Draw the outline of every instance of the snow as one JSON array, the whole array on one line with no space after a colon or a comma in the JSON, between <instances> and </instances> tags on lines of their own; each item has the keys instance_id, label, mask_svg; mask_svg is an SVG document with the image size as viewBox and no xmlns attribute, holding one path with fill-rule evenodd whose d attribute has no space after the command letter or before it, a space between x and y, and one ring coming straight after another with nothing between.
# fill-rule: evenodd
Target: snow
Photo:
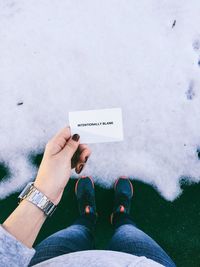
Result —
<instances>
[{"instance_id":1,"label":"snow","mask_svg":"<svg viewBox=\"0 0 200 267\"><path fill-rule=\"evenodd\" d=\"M4 198L14 192L23 188L26 183L35 177L37 170L28 159L31 153L41 153L46 143L59 129L68 124L68 111L118 107L122 107L125 138L124 142L93 144L89 145L93 152L82 175L93 175L95 182L109 188L120 174L154 185L162 196L168 200L174 200L181 192L179 181L183 176L194 182L200 181L200 162L197 151L200 146L200 30L200 2L196 0L189 1L179 0L120 1L120 0L52 1L0 0L0 91L1 109L0 132L0 161L9 167L10 175L0 182L0 198ZM72 176L77 177L73 170Z\"/></svg>"}]
</instances>

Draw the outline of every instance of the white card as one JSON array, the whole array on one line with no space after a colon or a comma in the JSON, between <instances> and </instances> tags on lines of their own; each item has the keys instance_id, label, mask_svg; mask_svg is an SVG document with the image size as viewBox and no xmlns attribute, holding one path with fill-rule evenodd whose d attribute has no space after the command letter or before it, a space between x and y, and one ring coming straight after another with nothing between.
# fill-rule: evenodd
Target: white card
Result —
<instances>
[{"instance_id":1,"label":"white card","mask_svg":"<svg viewBox=\"0 0 200 267\"><path fill-rule=\"evenodd\" d=\"M88 144L89 143L110 142L123 141L123 134L122 113L121 108L110 108L108 109L86 110L69 112L69 123L71 130L71 134L79 133L80 137L80 142Z\"/></svg>"}]
</instances>

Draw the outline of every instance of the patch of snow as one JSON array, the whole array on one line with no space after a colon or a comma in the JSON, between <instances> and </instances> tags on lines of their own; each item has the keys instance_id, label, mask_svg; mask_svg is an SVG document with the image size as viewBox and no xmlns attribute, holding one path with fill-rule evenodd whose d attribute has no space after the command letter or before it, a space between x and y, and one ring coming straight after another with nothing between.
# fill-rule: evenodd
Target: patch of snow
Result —
<instances>
[{"instance_id":1,"label":"patch of snow","mask_svg":"<svg viewBox=\"0 0 200 267\"><path fill-rule=\"evenodd\" d=\"M0 182L0 197L4 198L22 187L36 175L36 169L28 159L28 154L42 152L46 143L59 129L68 124L68 111L118 107L122 107L125 136L124 143L96 144L89 145L93 152L82 175L93 175L96 182L106 187L110 187L119 175L126 175L154 185L167 200L174 200L181 192L179 181L183 175L196 182L200 181L200 161L198 157L197 149L200 145L200 70L198 64L200 56L200 2L196 0L187 2L182 0L172 1L146 0L136 1L105 0L67 1L0 0L0 89L1 109L0 132L0 160L9 167L11 175ZM77 176L73 171L73 177Z\"/></svg>"}]
</instances>

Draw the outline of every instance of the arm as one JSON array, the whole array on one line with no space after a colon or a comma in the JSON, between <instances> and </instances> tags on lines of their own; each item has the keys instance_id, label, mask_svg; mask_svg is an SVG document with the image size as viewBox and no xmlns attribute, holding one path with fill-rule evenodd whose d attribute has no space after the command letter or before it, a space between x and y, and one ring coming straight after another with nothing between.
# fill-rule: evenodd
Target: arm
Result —
<instances>
[{"instance_id":1,"label":"arm","mask_svg":"<svg viewBox=\"0 0 200 267\"><path fill-rule=\"evenodd\" d=\"M36 206L30 202L26 200L23 200L20 204L12 213L3 224L2 227L20 241L28 247L31 248L42 226L45 221L46 217L42 210L41 210Z\"/></svg>"},{"instance_id":2,"label":"arm","mask_svg":"<svg viewBox=\"0 0 200 267\"><path fill-rule=\"evenodd\" d=\"M87 158L92 153L86 145L80 145L80 140L74 140L71 136L70 129L69 127L65 127L48 142L44 154L34 185L52 201L56 205L60 202L64 189L70 177L71 169L76 166L76 172L79 172L80 166L86 162L85 158ZM25 199L19 205L7 219L3 224L3 228L18 240L22 242L27 247L31 248L46 218L43 212L36 206ZM77 153L78 156L72 157ZM75 163L73 158L77 161Z\"/></svg>"}]
</instances>

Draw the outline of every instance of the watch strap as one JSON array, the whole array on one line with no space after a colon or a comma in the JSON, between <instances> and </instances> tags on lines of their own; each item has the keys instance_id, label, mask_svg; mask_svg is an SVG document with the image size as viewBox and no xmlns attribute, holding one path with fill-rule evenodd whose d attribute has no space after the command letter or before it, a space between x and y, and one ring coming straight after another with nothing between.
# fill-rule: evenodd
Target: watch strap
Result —
<instances>
[{"instance_id":1,"label":"watch strap","mask_svg":"<svg viewBox=\"0 0 200 267\"><path fill-rule=\"evenodd\" d=\"M32 183L28 183L27 185L17 198L20 198L21 200L25 199L32 203L42 210L45 214L47 216L51 216L57 207L53 202L48 199L46 195L45 195L41 192L35 187L33 181Z\"/></svg>"}]
</instances>

